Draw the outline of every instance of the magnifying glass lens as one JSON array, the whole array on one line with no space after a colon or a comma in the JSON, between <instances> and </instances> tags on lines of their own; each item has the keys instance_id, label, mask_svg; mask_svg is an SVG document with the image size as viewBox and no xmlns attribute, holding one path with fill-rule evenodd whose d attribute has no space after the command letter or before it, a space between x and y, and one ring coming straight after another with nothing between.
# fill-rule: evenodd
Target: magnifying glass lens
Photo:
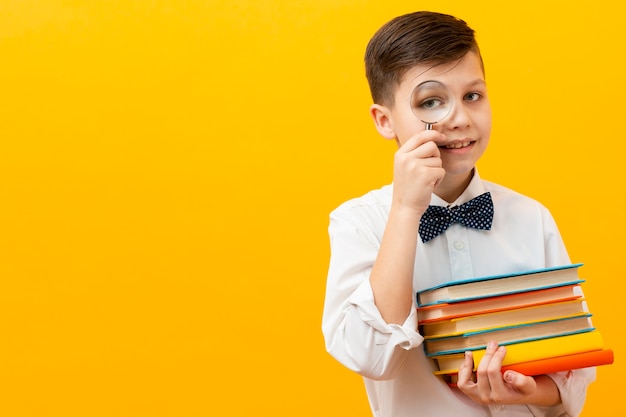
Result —
<instances>
[{"instance_id":1,"label":"magnifying glass lens","mask_svg":"<svg viewBox=\"0 0 626 417\"><path fill-rule=\"evenodd\" d=\"M426 124L426 129L431 129L432 125L442 121L449 113L452 106L451 96L445 85L437 81L430 80L422 83L415 87L411 96L411 107L414 114L419 120Z\"/></svg>"}]
</instances>

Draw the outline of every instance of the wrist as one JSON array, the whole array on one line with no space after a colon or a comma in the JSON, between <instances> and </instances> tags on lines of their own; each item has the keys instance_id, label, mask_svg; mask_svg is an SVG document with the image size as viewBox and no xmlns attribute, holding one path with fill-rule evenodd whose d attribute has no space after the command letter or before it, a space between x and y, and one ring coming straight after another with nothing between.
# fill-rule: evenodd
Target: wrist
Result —
<instances>
[{"instance_id":1,"label":"wrist","mask_svg":"<svg viewBox=\"0 0 626 417\"><path fill-rule=\"evenodd\" d=\"M390 218L393 214L393 216L397 217L407 222L417 222L418 225L422 216L428 207L428 206L420 207L422 206L413 206L404 204L400 202L392 202L390 210Z\"/></svg>"}]
</instances>

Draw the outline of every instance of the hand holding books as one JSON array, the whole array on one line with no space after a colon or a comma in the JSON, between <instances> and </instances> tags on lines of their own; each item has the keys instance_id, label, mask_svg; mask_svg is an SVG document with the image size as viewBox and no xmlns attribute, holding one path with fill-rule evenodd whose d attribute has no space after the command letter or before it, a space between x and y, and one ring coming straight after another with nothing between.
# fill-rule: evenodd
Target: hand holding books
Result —
<instances>
[{"instance_id":1,"label":"hand holding books","mask_svg":"<svg viewBox=\"0 0 626 417\"><path fill-rule=\"evenodd\" d=\"M488 341L493 340L507 347L507 354L503 363L503 370L512 369L527 375L535 375L613 363L613 353L611 349L606 349L599 331L593 327L587 305L583 298L580 286L584 281L578 277L578 269L582 263L511 274L485 277L450 282L417 293L419 325L425 338L424 345L427 355L435 361L439 369L436 373L449 377L457 372L463 361L465 351L472 351L475 367L484 356Z\"/></svg>"}]
</instances>

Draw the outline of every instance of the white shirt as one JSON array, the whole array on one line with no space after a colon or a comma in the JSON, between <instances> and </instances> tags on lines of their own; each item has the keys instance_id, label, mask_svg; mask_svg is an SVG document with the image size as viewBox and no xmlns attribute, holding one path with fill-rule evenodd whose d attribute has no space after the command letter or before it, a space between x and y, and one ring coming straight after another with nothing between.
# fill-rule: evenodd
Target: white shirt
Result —
<instances>
[{"instance_id":1,"label":"white shirt","mask_svg":"<svg viewBox=\"0 0 626 417\"><path fill-rule=\"evenodd\" d=\"M363 376L373 414L377 417L470 417L501 416L511 417L534 416L552 417L561 416L578 416L584 404L587 385L595 379L595 367L550 375L560 389L562 404L551 408L521 405L485 406L477 404L457 389L450 387L439 377L434 375L435 365L425 356L422 344L423 338L417 331L416 304L403 325L387 324L382 318L374 302L369 276L381 243L391 204L392 184L341 205L331 213L329 229L331 253L322 326L328 352L344 365ZM452 205L459 205L487 191L491 193L495 212L491 231L471 229L455 223L443 234L426 243L418 239L414 272L414 290L418 291L451 280L508 273L569 264L570 260L556 225L549 211L538 202L506 188L480 179L477 172L466 190ZM433 194L430 204L446 206L450 205Z\"/></svg>"}]
</instances>

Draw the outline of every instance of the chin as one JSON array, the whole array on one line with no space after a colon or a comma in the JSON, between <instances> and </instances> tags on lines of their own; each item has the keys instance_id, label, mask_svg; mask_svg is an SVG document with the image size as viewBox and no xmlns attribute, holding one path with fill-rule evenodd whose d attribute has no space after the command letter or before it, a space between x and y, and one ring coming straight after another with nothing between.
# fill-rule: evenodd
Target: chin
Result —
<instances>
[{"instance_id":1,"label":"chin","mask_svg":"<svg viewBox=\"0 0 626 417\"><path fill-rule=\"evenodd\" d=\"M444 164L443 167L447 175L461 176L470 175L473 171L475 167L475 164L462 164L464 165L456 164L452 164L448 165Z\"/></svg>"}]
</instances>

